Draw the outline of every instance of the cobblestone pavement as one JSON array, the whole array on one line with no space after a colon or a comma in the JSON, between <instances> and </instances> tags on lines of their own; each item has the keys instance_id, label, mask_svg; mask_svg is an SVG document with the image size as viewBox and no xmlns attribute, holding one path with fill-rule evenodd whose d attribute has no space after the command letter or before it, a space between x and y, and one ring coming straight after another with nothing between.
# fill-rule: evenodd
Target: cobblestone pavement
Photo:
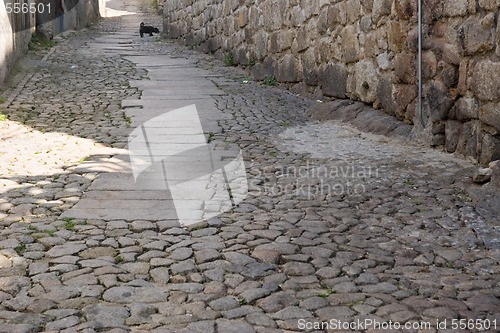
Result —
<instances>
[{"instance_id":1,"label":"cobblestone pavement","mask_svg":"<svg viewBox=\"0 0 500 333\"><path fill-rule=\"evenodd\" d=\"M24 81L5 94L10 105L3 110L10 120L0 122L0 332L260 332L500 332L500 277L498 231L478 214L463 185L473 164L433 150L362 133L342 124L311 122L306 112L315 102L280 89L251 82L241 70L226 67L212 58L169 42L135 36L138 21L160 22L130 0L118 9L142 13L110 18L88 30L66 35L55 48L29 56L24 65ZM133 118L134 108L124 108L128 101L139 100L146 95L130 83L147 80L153 74L130 60L136 54L187 60L190 65L211 74L206 76L220 91L209 98L222 115L208 135L215 144L236 144L242 149L247 166L250 195L234 209L195 228L182 228L173 220L70 218L71 214L96 183L114 174L126 174L127 136L139 120ZM112 199L100 198L111 207ZM463 329L452 326L466 323Z\"/></svg>"}]
</instances>

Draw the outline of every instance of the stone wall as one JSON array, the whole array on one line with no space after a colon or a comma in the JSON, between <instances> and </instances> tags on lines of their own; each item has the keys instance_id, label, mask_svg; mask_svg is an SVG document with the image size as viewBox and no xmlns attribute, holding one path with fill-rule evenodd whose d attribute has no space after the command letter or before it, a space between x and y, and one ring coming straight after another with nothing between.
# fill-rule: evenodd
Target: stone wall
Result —
<instances>
[{"instance_id":1,"label":"stone wall","mask_svg":"<svg viewBox=\"0 0 500 333\"><path fill-rule=\"evenodd\" d=\"M500 0L426 0L423 10L424 50L423 55L424 99L422 115L418 111L417 59L418 45L418 9L416 0L166 0L164 6L164 30L169 38L178 38L188 45L230 60L236 64L248 66L253 76L259 80L272 77L298 91L311 93L318 97L348 98L365 102L409 124L414 124L415 133L432 145L443 146L449 151L472 157L484 164L500 157L500 26L498 22Z\"/></svg>"},{"instance_id":2,"label":"stone wall","mask_svg":"<svg viewBox=\"0 0 500 333\"><path fill-rule=\"evenodd\" d=\"M12 70L17 60L26 52L37 22L46 22L45 24L37 26L36 29L43 31L45 35L49 38L58 33L68 30L75 30L83 28L95 21L104 14L105 6L105 0L74 0L70 1L50 0L52 11L49 16L44 16L32 14L19 14L7 13L5 2L13 2L10 0L0 0L0 84L2 84ZM64 4L60 11L56 11L57 3ZM22 2L35 2L32 0L25 0ZM68 3L71 8L65 8ZM50 1L43 1L47 5Z\"/></svg>"},{"instance_id":3,"label":"stone wall","mask_svg":"<svg viewBox=\"0 0 500 333\"><path fill-rule=\"evenodd\" d=\"M34 27L34 16L27 14L28 15L8 13L7 12L4 0L0 0L0 85L4 82L12 69L16 61L26 52L31 36L32 30Z\"/></svg>"}]
</instances>

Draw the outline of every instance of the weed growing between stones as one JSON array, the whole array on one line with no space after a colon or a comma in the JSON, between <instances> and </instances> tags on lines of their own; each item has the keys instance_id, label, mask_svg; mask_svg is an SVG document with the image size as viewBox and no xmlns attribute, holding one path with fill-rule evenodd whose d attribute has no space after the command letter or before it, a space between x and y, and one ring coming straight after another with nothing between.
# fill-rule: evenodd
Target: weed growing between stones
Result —
<instances>
[{"instance_id":1,"label":"weed growing between stones","mask_svg":"<svg viewBox=\"0 0 500 333\"><path fill-rule=\"evenodd\" d=\"M87 157L83 157L80 159L78 161L79 164L86 162L88 157L86 156Z\"/></svg>"},{"instance_id":2,"label":"weed growing between stones","mask_svg":"<svg viewBox=\"0 0 500 333\"><path fill-rule=\"evenodd\" d=\"M52 40L44 37L38 34L34 34L28 46L29 50L35 51L40 50L49 49L57 45L57 41Z\"/></svg>"},{"instance_id":3,"label":"weed growing between stones","mask_svg":"<svg viewBox=\"0 0 500 333\"><path fill-rule=\"evenodd\" d=\"M215 136L215 133L213 132L204 133L209 136L207 138L207 143L209 143L213 141Z\"/></svg>"},{"instance_id":4,"label":"weed growing between stones","mask_svg":"<svg viewBox=\"0 0 500 333\"><path fill-rule=\"evenodd\" d=\"M26 252L27 248L25 244L20 244L20 245L14 248L15 252L17 252L17 254L21 256Z\"/></svg>"},{"instance_id":5,"label":"weed growing between stones","mask_svg":"<svg viewBox=\"0 0 500 333\"><path fill-rule=\"evenodd\" d=\"M70 222L66 222L63 227L64 227L64 229L71 231L75 229L76 223L75 223L71 221Z\"/></svg>"},{"instance_id":6,"label":"weed growing between stones","mask_svg":"<svg viewBox=\"0 0 500 333\"><path fill-rule=\"evenodd\" d=\"M130 117L124 113L123 116L123 117L125 121L126 127L129 128L131 127L132 121L131 117Z\"/></svg>"},{"instance_id":7,"label":"weed growing between stones","mask_svg":"<svg viewBox=\"0 0 500 333\"><path fill-rule=\"evenodd\" d=\"M277 82L276 83L276 79L274 75L268 75L263 81L263 85L268 86L275 86Z\"/></svg>"},{"instance_id":8,"label":"weed growing between stones","mask_svg":"<svg viewBox=\"0 0 500 333\"><path fill-rule=\"evenodd\" d=\"M41 233L44 233L48 235L49 236L53 236L55 232L55 230L46 229L41 231L43 232Z\"/></svg>"},{"instance_id":9,"label":"weed growing between stones","mask_svg":"<svg viewBox=\"0 0 500 333\"><path fill-rule=\"evenodd\" d=\"M326 298L335 292L334 291L334 290L330 288L327 289L327 290L323 292L319 292L317 295L317 296L322 298Z\"/></svg>"},{"instance_id":10,"label":"weed growing between stones","mask_svg":"<svg viewBox=\"0 0 500 333\"><path fill-rule=\"evenodd\" d=\"M248 60L248 64L251 68L252 67L256 64L256 59L252 57L250 57L250 59Z\"/></svg>"},{"instance_id":11,"label":"weed growing between stones","mask_svg":"<svg viewBox=\"0 0 500 333\"><path fill-rule=\"evenodd\" d=\"M226 66L230 67L235 66L235 63L233 54L231 52L227 52L225 58L225 62Z\"/></svg>"}]
</instances>

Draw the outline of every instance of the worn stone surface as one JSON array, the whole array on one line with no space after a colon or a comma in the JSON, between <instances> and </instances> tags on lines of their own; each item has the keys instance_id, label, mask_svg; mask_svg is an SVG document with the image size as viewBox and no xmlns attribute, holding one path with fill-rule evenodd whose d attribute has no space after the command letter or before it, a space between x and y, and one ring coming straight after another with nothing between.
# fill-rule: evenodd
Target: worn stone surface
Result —
<instances>
[{"instance_id":1,"label":"worn stone surface","mask_svg":"<svg viewBox=\"0 0 500 333\"><path fill-rule=\"evenodd\" d=\"M137 27L142 20L158 24L159 18L145 12L137 2L128 0L112 8L139 13L106 19L88 30L65 37L44 62L37 53L30 55L25 74L31 75L5 111L10 119L2 123L0 193L0 331L15 332L310 332L298 325L301 318L309 322L370 317L393 322L489 318L499 318L500 259L497 215L482 197L484 188L498 182L498 166L491 164L492 178L489 185L475 186L475 201L470 199L467 187L476 164L402 140L410 137L408 127L383 117L376 119L363 103L341 100L323 104L279 88L259 85L243 72L176 43L138 36ZM157 115L191 103L197 104L213 144L224 146L233 142L243 151L250 193L241 204L192 228L181 228L170 206L158 208L150 202L168 198L166 191L129 191L132 184L126 140L133 127ZM476 136L482 111L467 102L458 114L472 124L464 127L456 117L456 149L480 151L459 135ZM393 12L392 1L354 1L351 7L374 14L375 21L363 23L365 30ZM336 12L328 13L322 29L330 29L331 24L350 24L359 19L359 14L340 15L342 2L335 2ZM325 2L317 1L304 12L297 7L291 20L300 26L320 14ZM278 33L289 18L280 15L264 24ZM261 15L248 10L237 24L245 29ZM408 19L414 8L399 1L395 15ZM304 49L310 42L290 40L288 48ZM359 128L388 136L370 134L340 123L348 119ZM205 12L203 1L192 3L193 14ZM349 56L353 59L363 54L354 45ZM229 14L240 2L224 2ZM137 218L138 198L143 202L142 218ZM449 13L460 14L463 7L448 7ZM268 9L276 12L282 2L274 1ZM401 47L395 30L392 47ZM307 112L320 118L329 121L318 124ZM208 115L201 112L211 107L218 112ZM441 134L445 125L432 128ZM289 40L285 33L275 40ZM384 90L380 82L377 91Z\"/></svg>"},{"instance_id":2,"label":"worn stone surface","mask_svg":"<svg viewBox=\"0 0 500 333\"><path fill-rule=\"evenodd\" d=\"M445 146L448 151L454 151L457 134L469 146L479 139L476 150L481 151L483 137L490 132L482 127L475 138L467 136L467 132L457 133L451 126L438 133L433 130L444 121L458 119L462 124L479 118L481 122L495 128L497 139L500 127L498 123L499 81L500 28L497 23L499 4L496 0L475 1L465 0L435 0L422 6L424 41L422 59L423 81L423 111L418 110L418 84L417 69L418 37L417 2L398 0L361 1L357 0L323 1L288 1L278 5L276 0L264 0L259 2L206 0L197 2L196 11L182 0L173 0L163 9L164 27L167 37L177 38L187 45L213 54L230 65L241 65L257 80L274 84L275 80L297 92L326 101L337 98L357 100L382 111L413 127L419 140L433 146ZM478 160L477 153L465 148L462 152ZM489 155L482 155L482 164L490 163Z\"/></svg>"}]
</instances>

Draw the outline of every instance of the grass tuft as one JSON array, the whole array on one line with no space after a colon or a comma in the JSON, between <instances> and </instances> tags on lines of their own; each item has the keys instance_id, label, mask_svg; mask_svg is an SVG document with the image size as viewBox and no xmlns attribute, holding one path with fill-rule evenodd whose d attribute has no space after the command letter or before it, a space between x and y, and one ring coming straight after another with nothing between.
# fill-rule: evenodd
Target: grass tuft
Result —
<instances>
[{"instance_id":1,"label":"grass tuft","mask_svg":"<svg viewBox=\"0 0 500 333\"><path fill-rule=\"evenodd\" d=\"M268 75L263 81L263 85L270 86L275 86L277 82L275 76L273 75Z\"/></svg>"},{"instance_id":2,"label":"grass tuft","mask_svg":"<svg viewBox=\"0 0 500 333\"><path fill-rule=\"evenodd\" d=\"M35 33L33 35L28 47L30 50L35 51L40 50L49 49L57 45L57 41L52 40Z\"/></svg>"},{"instance_id":3,"label":"grass tuft","mask_svg":"<svg viewBox=\"0 0 500 333\"><path fill-rule=\"evenodd\" d=\"M235 66L235 62L234 57L232 53L233 52L227 52L225 56L225 62L226 66Z\"/></svg>"}]
</instances>

